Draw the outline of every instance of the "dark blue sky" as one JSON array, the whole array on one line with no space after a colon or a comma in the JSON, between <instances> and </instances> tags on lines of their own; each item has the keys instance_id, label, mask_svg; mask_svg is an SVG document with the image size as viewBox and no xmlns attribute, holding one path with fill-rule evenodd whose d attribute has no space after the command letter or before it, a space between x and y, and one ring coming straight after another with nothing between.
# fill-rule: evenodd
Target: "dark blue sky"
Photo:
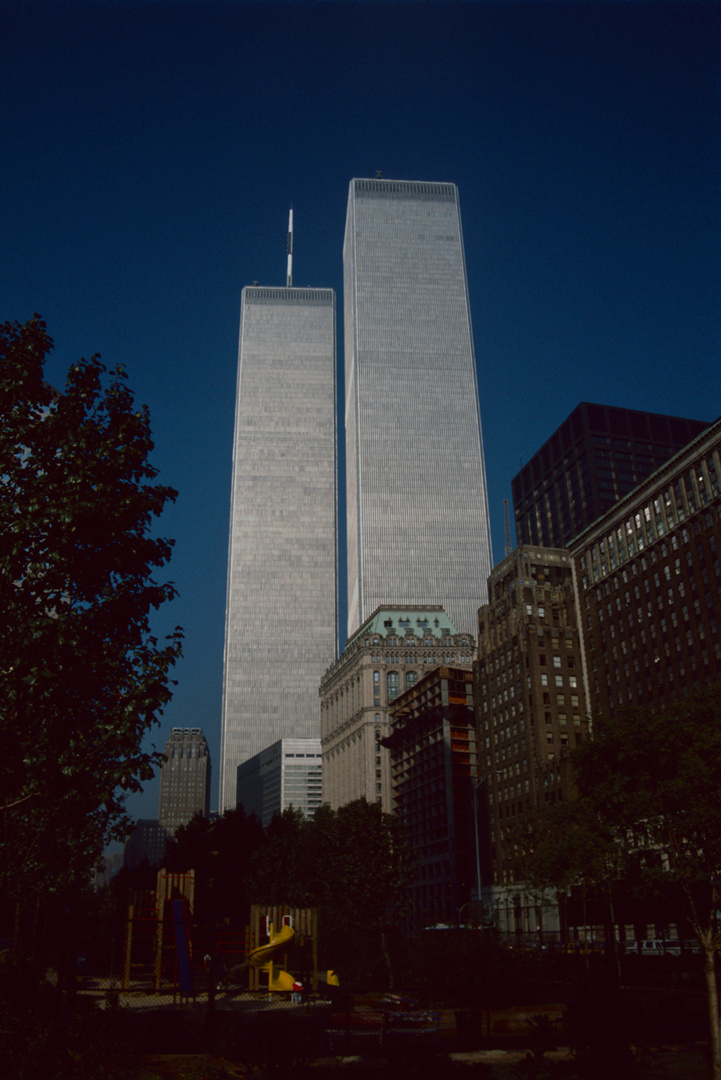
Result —
<instances>
[{"instance_id":1,"label":"dark blue sky","mask_svg":"<svg viewBox=\"0 0 721 1080\"><path fill-rule=\"evenodd\" d=\"M721 9L711 2L433 3L159 3L5 3L0 9L0 223L0 319L44 315L57 346L48 375L59 386L71 360L99 350L107 364L125 363L138 399L150 406L161 478L181 491L177 505L162 518L161 530L177 540L169 575L181 593L156 626L184 625L187 640L176 695L153 739L161 747L171 726L203 726L210 741L217 782L228 517L240 291L245 283L284 284L286 211L296 211L295 284L336 288L342 362L342 245L348 182L354 175L455 182L459 186L477 357L495 559L503 555L503 504L513 475L582 399L712 420L721 413L719 207L721 172ZM156 816L157 785L132 806L141 816Z\"/></svg>"}]
</instances>

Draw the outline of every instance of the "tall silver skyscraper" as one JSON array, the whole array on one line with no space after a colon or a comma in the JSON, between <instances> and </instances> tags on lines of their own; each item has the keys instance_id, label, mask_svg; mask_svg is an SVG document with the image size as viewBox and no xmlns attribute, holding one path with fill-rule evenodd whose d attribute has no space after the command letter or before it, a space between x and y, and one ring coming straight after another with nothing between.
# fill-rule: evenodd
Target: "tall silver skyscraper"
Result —
<instances>
[{"instance_id":1,"label":"tall silver skyscraper","mask_svg":"<svg viewBox=\"0 0 721 1080\"><path fill-rule=\"evenodd\" d=\"M455 184L362 179L350 183L344 250L345 360L348 564L348 631L350 635L380 606L391 604L441 604L459 631L475 634L477 608L486 601L486 581L491 569L491 546L477 384L458 196Z\"/></svg>"},{"instance_id":2,"label":"tall silver skyscraper","mask_svg":"<svg viewBox=\"0 0 721 1080\"><path fill-rule=\"evenodd\" d=\"M221 763L220 812L236 805L236 766L283 737L320 738L319 687L322 674L337 653L336 551L335 296L331 289L292 288L289 268L287 288L246 287L242 294L238 381L235 425L225 643Z\"/></svg>"}]
</instances>

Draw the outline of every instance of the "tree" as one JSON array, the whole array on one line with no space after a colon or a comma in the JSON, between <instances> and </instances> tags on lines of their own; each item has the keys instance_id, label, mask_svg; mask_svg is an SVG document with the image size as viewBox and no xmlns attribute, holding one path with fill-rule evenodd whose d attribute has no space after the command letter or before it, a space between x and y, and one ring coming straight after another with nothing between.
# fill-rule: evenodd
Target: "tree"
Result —
<instances>
[{"instance_id":1,"label":"tree","mask_svg":"<svg viewBox=\"0 0 721 1080\"><path fill-rule=\"evenodd\" d=\"M142 742L172 694L169 673L181 650L179 629L161 644L150 632L149 615L176 594L172 584L156 582L151 575L168 562L173 541L149 536L151 522L178 493L154 482L157 472L147 460L153 448L147 407L136 408L122 368L108 372L97 355L71 365L62 395L44 381L44 364L53 344L43 321L37 316L27 324L7 323L0 326L0 610L3 623L0 640L0 885L16 899L57 894L88 876L108 840L126 835L125 797L152 776L163 755L142 749Z\"/></svg>"},{"instance_id":2,"label":"tree","mask_svg":"<svg viewBox=\"0 0 721 1080\"><path fill-rule=\"evenodd\" d=\"M567 809L567 827L549 836L546 847L557 863L555 870L550 860L546 865L558 880L571 880L575 874L595 880L632 871L650 887L675 885L685 897L687 916L704 954L715 1080L721 1080L721 1038L715 967L716 955L721 939L718 920L721 882L721 685L694 692L667 711L655 712L638 708L595 721L591 739L575 750L573 755L579 799Z\"/></svg>"},{"instance_id":3,"label":"tree","mask_svg":"<svg viewBox=\"0 0 721 1080\"><path fill-rule=\"evenodd\" d=\"M253 888L256 899L262 903L318 907L324 948L331 966L353 977L377 955L385 963L391 987L393 976L386 935L389 916L414 876L415 862L400 821L382 811L381 806L361 799L347 804L336 811L325 805L318 809L312 819L306 820L298 811L288 810L270 825L268 845L253 858Z\"/></svg>"},{"instance_id":4,"label":"tree","mask_svg":"<svg viewBox=\"0 0 721 1080\"><path fill-rule=\"evenodd\" d=\"M212 935L217 923L225 919L234 929L243 930L249 920L250 897L248 889L249 866L252 855L266 844L265 831L255 814L247 815L242 805L211 821L197 813L189 823L178 829L173 839L168 842L165 865L172 871L196 870L194 919Z\"/></svg>"}]
</instances>

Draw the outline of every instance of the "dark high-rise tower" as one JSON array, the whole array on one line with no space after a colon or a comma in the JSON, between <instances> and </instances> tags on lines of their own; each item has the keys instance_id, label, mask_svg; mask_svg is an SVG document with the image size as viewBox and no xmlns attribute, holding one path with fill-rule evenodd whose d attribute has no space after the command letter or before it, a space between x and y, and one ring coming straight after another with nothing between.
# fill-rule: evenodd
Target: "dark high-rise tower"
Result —
<instances>
[{"instance_id":1,"label":"dark high-rise tower","mask_svg":"<svg viewBox=\"0 0 721 1080\"><path fill-rule=\"evenodd\" d=\"M162 767L160 777L159 823L169 836L173 836L178 827L188 823L197 812L207 817L209 812L211 765L209 750L203 731L199 728L173 728L164 748L166 760Z\"/></svg>"},{"instance_id":2,"label":"dark high-rise tower","mask_svg":"<svg viewBox=\"0 0 721 1080\"><path fill-rule=\"evenodd\" d=\"M517 543L562 548L634 487L708 426L707 422L582 402L512 480Z\"/></svg>"}]
</instances>

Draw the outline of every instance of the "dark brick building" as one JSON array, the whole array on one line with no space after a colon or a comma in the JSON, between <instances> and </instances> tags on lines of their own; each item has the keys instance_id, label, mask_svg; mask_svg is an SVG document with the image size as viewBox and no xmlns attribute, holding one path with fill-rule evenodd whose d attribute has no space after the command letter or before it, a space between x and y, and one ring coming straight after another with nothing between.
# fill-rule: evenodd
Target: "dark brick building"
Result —
<instances>
[{"instance_id":1,"label":"dark brick building","mask_svg":"<svg viewBox=\"0 0 721 1080\"><path fill-rule=\"evenodd\" d=\"M558 927L555 900L529 892L519 837L541 808L561 798L568 788L567 754L587 732L587 715L570 555L565 550L520 545L495 567L489 579L489 603L479 609L478 659L474 666L475 696L479 741L479 771L489 815L488 830L492 877L492 893L495 924L501 932L535 934L536 929L554 930Z\"/></svg>"},{"instance_id":2,"label":"dark brick building","mask_svg":"<svg viewBox=\"0 0 721 1080\"><path fill-rule=\"evenodd\" d=\"M664 708L695 687L707 686L721 678L721 423L719 419L585 531L568 547L573 559L584 646L586 676L591 714L609 714L630 704Z\"/></svg>"},{"instance_id":3,"label":"dark brick building","mask_svg":"<svg viewBox=\"0 0 721 1080\"><path fill-rule=\"evenodd\" d=\"M408 837L418 856L418 878L409 891L409 924L412 930L440 923L455 924L469 916L467 908L478 893L476 833L473 820L473 784L477 776L477 750L473 703L473 677L471 671L453 667L440 667L425 675L390 706L392 732L382 743L390 748L394 810L405 826Z\"/></svg>"}]
</instances>

